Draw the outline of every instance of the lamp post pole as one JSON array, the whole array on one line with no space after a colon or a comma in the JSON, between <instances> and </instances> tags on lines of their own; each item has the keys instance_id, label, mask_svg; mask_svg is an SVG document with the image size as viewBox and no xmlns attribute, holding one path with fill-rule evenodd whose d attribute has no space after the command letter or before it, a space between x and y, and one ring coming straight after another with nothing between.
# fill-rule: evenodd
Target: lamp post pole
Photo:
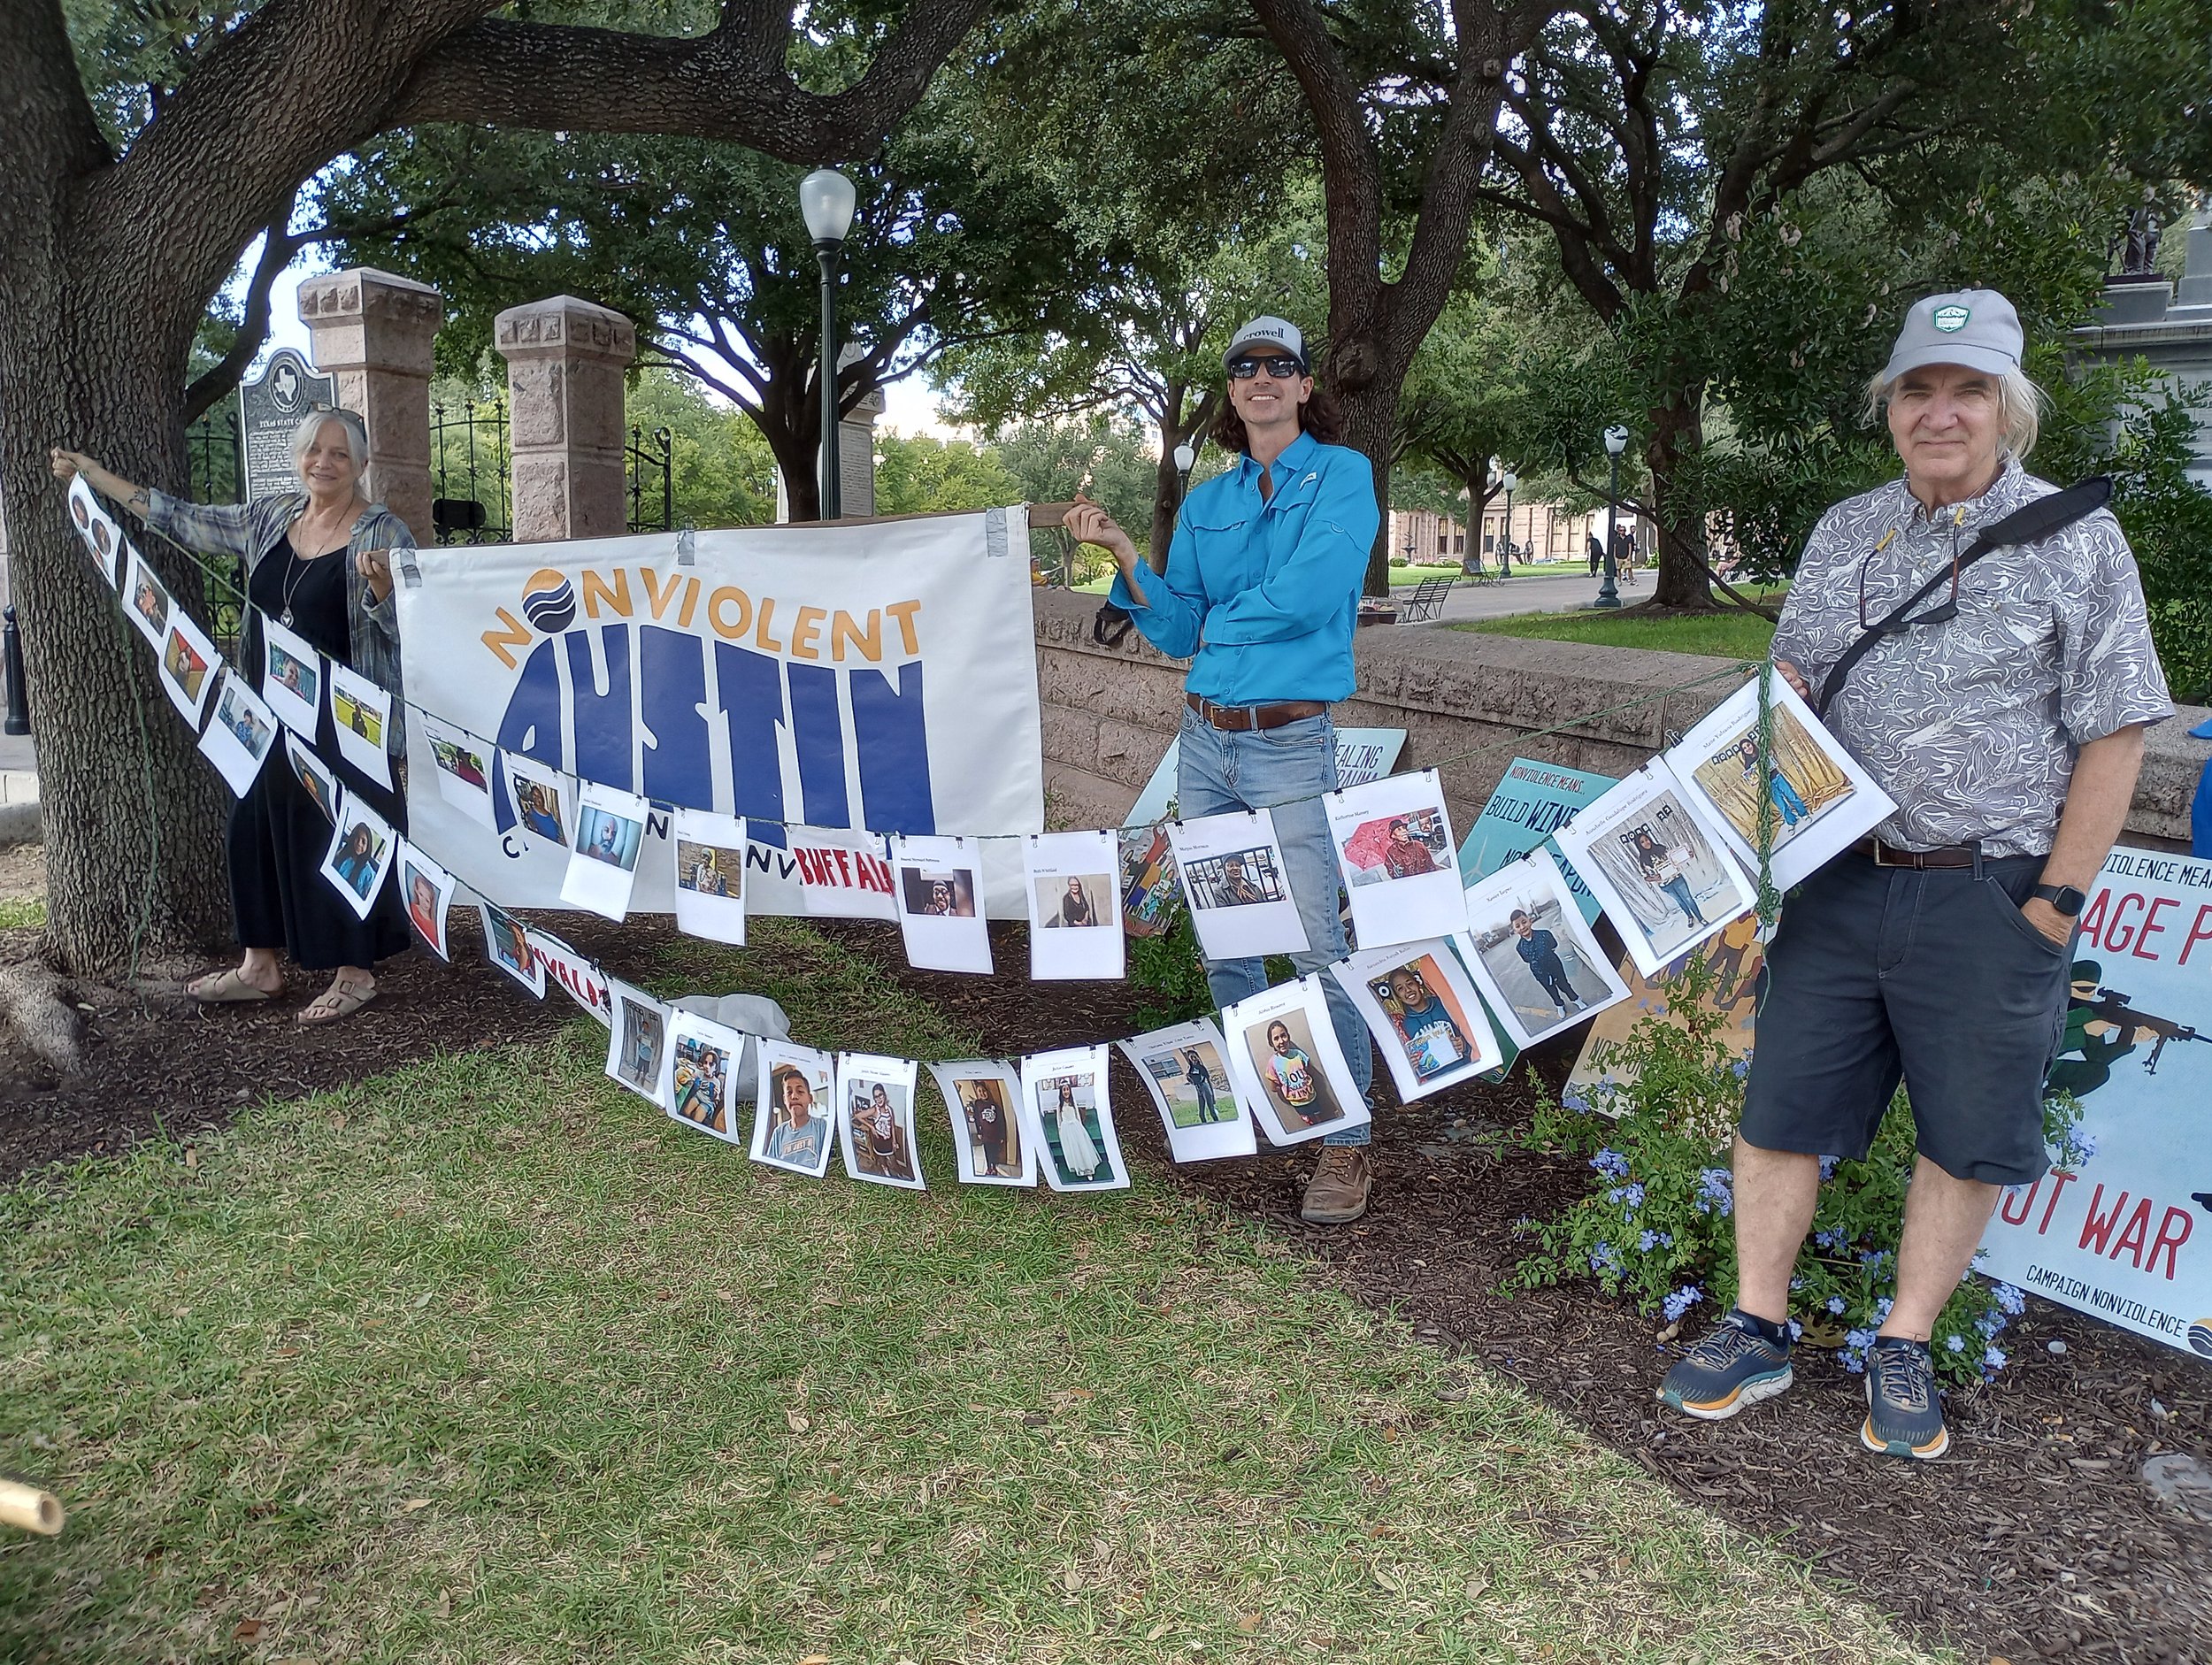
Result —
<instances>
[{"instance_id":1,"label":"lamp post pole","mask_svg":"<svg viewBox=\"0 0 2212 1665\"><path fill-rule=\"evenodd\" d=\"M799 184L803 215L814 242L821 273L820 361L817 377L821 411L819 457L819 519L838 519L841 513L841 478L838 451L837 361L839 357L835 306L838 261L856 207L856 191L852 182L833 170L822 167L808 173Z\"/></svg>"},{"instance_id":2,"label":"lamp post pole","mask_svg":"<svg viewBox=\"0 0 2212 1665\"><path fill-rule=\"evenodd\" d=\"M1625 427L1617 425L1604 431L1603 441L1610 459L1610 481L1608 502L1608 531L1603 548L1603 579L1599 595L1591 605L1600 609L1617 609L1624 605L1617 592L1615 547L1620 458L1629 437Z\"/></svg>"},{"instance_id":3,"label":"lamp post pole","mask_svg":"<svg viewBox=\"0 0 2212 1665\"><path fill-rule=\"evenodd\" d=\"M1513 495L1517 485L1517 478L1511 471L1503 472L1501 482L1506 495L1504 524L1500 549L1501 577L1511 577L1510 556L1514 547L1512 538L1512 506Z\"/></svg>"},{"instance_id":4,"label":"lamp post pole","mask_svg":"<svg viewBox=\"0 0 2212 1665\"><path fill-rule=\"evenodd\" d=\"M1196 456L1195 449L1187 441L1178 444L1172 454L1179 481L1178 508L1187 495L1189 476L1194 465Z\"/></svg>"}]
</instances>

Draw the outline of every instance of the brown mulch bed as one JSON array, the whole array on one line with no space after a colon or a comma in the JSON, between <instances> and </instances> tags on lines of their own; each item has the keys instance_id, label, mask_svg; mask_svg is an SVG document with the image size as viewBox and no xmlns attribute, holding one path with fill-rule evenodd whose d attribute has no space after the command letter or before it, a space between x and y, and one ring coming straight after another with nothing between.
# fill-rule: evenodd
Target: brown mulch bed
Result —
<instances>
[{"instance_id":1,"label":"brown mulch bed","mask_svg":"<svg viewBox=\"0 0 2212 1665\"><path fill-rule=\"evenodd\" d=\"M1970 1657L2212 1661L2212 1533L2153 1499L2137 1473L2147 1454L2166 1448L2212 1454L2212 1371L2193 1360L2035 1300L2004 1339L2014 1362L1993 1387L1950 1396L1953 1454L1922 1469L1870 1456L1857 1446L1862 1380L1807 1348L1792 1393L1724 1424L1700 1424L1660 1414L1650 1395L1666 1363L1656 1324L1584 1286L1500 1294L1524 1248L1512 1223L1556 1208L1582 1191L1582 1169L1511 1147L1533 1102L1528 1069L1555 1086L1574 1050L1554 1043L1496 1087L1475 1084L1379 1115L1380 1181L1371 1214L1353 1227L1316 1231L1297 1220L1296 1193L1311 1156L1294 1153L1173 1169L1176 1181L1310 1252L1356 1297L1400 1314L1426 1342L1480 1359L1647 1469L1682 1496L1805 1557L1822 1575ZM0 1078L0 1174L221 1125L238 1105L264 1093L310 1093L448 1050L457 1034L490 1047L550 1033L576 1011L557 990L535 1004L483 962L472 926L457 920L454 966L409 955L387 965L379 1001L354 1022L303 1032L291 1019L323 979L298 978L281 1002L209 1013L150 979L132 993L86 990L88 1065L67 1079ZM828 923L818 927L868 953L1000 1053L1126 1036L1141 995L1129 985L1030 983L1023 933L994 929L997 976L958 977L909 970L890 927ZM1114 1088L1123 1139L1138 1162L1165 1169L1165 1142L1135 1076L1117 1055ZM652 937L571 918L561 928L582 952L608 954L617 972L650 955ZM0 961L26 956L36 933L0 931Z\"/></svg>"}]
</instances>

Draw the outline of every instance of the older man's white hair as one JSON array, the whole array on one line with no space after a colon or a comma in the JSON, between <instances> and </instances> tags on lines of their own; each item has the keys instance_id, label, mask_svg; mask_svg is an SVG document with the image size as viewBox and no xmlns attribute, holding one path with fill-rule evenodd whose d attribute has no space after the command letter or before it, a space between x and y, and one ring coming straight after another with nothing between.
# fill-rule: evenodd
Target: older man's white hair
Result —
<instances>
[{"instance_id":1,"label":"older man's white hair","mask_svg":"<svg viewBox=\"0 0 2212 1665\"><path fill-rule=\"evenodd\" d=\"M2006 370L1998 380L1998 405L2001 453L2023 461L2032 451L2039 437L2040 414L2049 397L2020 367ZM1899 383L1913 372L1886 380L1879 372L1869 381L1864 415L1869 424L1879 426L1883 419L1883 410Z\"/></svg>"},{"instance_id":2,"label":"older man's white hair","mask_svg":"<svg viewBox=\"0 0 2212 1665\"><path fill-rule=\"evenodd\" d=\"M366 496L364 477L369 458L369 442L363 419L352 410L338 408L312 410L303 416L296 426L291 437L290 451L296 478L304 485L303 464L306 454L326 425L337 424L345 434L346 449L357 470L355 489L357 495Z\"/></svg>"}]
</instances>

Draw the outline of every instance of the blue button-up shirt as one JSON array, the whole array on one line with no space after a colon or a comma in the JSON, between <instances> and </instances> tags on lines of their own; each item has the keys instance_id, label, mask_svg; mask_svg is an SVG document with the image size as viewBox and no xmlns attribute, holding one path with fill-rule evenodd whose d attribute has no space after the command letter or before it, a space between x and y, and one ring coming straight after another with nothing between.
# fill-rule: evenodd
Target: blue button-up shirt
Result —
<instances>
[{"instance_id":1,"label":"blue button-up shirt","mask_svg":"<svg viewBox=\"0 0 2212 1665\"><path fill-rule=\"evenodd\" d=\"M1353 640L1364 573L1380 519L1371 463L1358 451L1322 443L1302 432L1266 472L1249 457L1190 491L1178 522L1164 574L1138 572L1148 604L1139 605L1123 579L1116 577L1110 599L1130 611L1146 640L1171 657L1194 657L1186 682L1189 691L1220 705L1245 706L1284 701L1341 701L1355 692ZM1271 472L1271 495L1263 501L1259 478Z\"/></svg>"}]
</instances>

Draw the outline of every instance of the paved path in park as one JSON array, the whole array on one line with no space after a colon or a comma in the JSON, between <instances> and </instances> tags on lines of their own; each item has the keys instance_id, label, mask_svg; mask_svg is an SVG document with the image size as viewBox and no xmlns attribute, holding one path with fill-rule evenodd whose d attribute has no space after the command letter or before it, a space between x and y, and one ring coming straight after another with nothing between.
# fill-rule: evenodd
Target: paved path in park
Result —
<instances>
[{"instance_id":1,"label":"paved path in park","mask_svg":"<svg viewBox=\"0 0 2212 1665\"><path fill-rule=\"evenodd\" d=\"M1499 618L1513 614L1571 610L1586 604L1596 595L1600 581L1590 579L1586 570L1545 571L1543 576L1523 576L1479 586L1463 584L1455 587L1434 623L1448 624ZM1624 602L1631 604L1649 597L1649 575L1640 573L1636 583L1624 583L1618 587Z\"/></svg>"}]
</instances>

